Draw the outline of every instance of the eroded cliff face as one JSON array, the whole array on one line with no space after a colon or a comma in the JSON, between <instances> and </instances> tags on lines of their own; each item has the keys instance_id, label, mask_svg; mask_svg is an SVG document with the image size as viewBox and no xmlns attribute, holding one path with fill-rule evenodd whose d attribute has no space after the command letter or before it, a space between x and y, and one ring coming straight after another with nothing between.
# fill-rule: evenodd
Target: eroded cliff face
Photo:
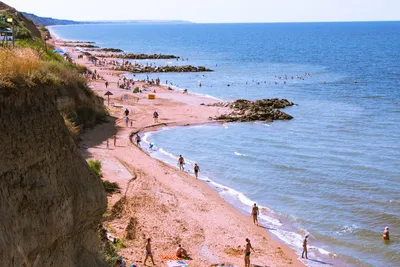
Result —
<instances>
[{"instance_id":1,"label":"eroded cliff face","mask_svg":"<svg viewBox=\"0 0 400 267\"><path fill-rule=\"evenodd\" d=\"M106 197L101 181L92 173L84 159L80 157L57 108L54 96L48 94L49 90L37 86L33 88L24 87L8 89L0 88L0 266L59 266L83 266L87 267L106 266L98 253L97 226L106 208Z\"/></svg>"}]
</instances>

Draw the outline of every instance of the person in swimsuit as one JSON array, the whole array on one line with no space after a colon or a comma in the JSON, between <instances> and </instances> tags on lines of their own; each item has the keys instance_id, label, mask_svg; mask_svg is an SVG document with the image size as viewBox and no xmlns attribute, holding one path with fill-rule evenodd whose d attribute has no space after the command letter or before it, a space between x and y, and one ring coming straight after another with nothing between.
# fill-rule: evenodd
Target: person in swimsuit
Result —
<instances>
[{"instance_id":1,"label":"person in swimsuit","mask_svg":"<svg viewBox=\"0 0 400 267\"><path fill-rule=\"evenodd\" d=\"M178 165L180 170L184 170L184 163L185 165L184 158L182 156L181 154L178 160Z\"/></svg>"},{"instance_id":2,"label":"person in swimsuit","mask_svg":"<svg viewBox=\"0 0 400 267\"><path fill-rule=\"evenodd\" d=\"M198 165L196 164L198 163L195 163L194 168L194 173L196 178L198 178L198 173L200 169Z\"/></svg>"},{"instance_id":3,"label":"person in swimsuit","mask_svg":"<svg viewBox=\"0 0 400 267\"><path fill-rule=\"evenodd\" d=\"M180 258L188 258L188 255L186 250L179 244L179 245L176 251L176 256Z\"/></svg>"},{"instance_id":4,"label":"person in swimsuit","mask_svg":"<svg viewBox=\"0 0 400 267\"><path fill-rule=\"evenodd\" d=\"M247 242L245 246L245 255L244 259L245 263L245 267L250 267L250 257L251 251L252 249L254 253L255 252L251 245L250 241L247 237L246 239L246 243Z\"/></svg>"},{"instance_id":5,"label":"person in swimsuit","mask_svg":"<svg viewBox=\"0 0 400 267\"><path fill-rule=\"evenodd\" d=\"M304 258L304 254L305 254L305 258L308 259L307 252L307 241L308 243L307 239L309 236L310 235L306 235L303 240L303 247L302 258Z\"/></svg>"},{"instance_id":6,"label":"person in swimsuit","mask_svg":"<svg viewBox=\"0 0 400 267\"><path fill-rule=\"evenodd\" d=\"M389 231L389 227L385 227L385 229L383 233L383 237L382 235L383 240L390 240Z\"/></svg>"},{"instance_id":7,"label":"person in swimsuit","mask_svg":"<svg viewBox=\"0 0 400 267\"><path fill-rule=\"evenodd\" d=\"M152 262L154 266L155 265L152 252L151 249L151 239L149 238L148 237L147 241L145 253L146 254L144 262L144 265L146 265L146 262L148 258L149 256Z\"/></svg>"},{"instance_id":8,"label":"person in swimsuit","mask_svg":"<svg viewBox=\"0 0 400 267\"><path fill-rule=\"evenodd\" d=\"M256 204L255 202L254 205L252 209L253 224L256 224L258 227L258 218L257 218L259 214L259 209Z\"/></svg>"},{"instance_id":9,"label":"person in swimsuit","mask_svg":"<svg viewBox=\"0 0 400 267\"><path fill-rule=\"evenodd\" d=\"M159 116L157 111L154 111L153 115L154 121L154 123L158 123L158 116Z\"/></svg>"},{"instance_id":10,"label":"person in swimsuit","mask_svg":"<svg viewBox=\"0 0 400 267\"><path fill-rule=\"evenodd\" d=\"M141 138L137 133L136 138L136 142L138 147L140 147Z\"/></svg>"}]
</instances>

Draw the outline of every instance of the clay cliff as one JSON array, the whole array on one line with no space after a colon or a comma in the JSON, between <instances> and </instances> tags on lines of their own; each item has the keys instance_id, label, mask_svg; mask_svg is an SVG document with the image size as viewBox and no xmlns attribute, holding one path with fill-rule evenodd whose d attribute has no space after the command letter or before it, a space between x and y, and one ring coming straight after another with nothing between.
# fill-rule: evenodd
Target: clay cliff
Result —
<instances>
[{"instance_id":1,"label":"clay cliff","mask_svg":"<svg viewBox=\"0 0 400 267\"><path fill-rule=\"evenodd\" d=\"M78 154L58 109L54 90L43 84L28 84L12 87L0 86L0 252L0 266L34 266L38 267L51 266L65 267L80 266L107 266L98 254L99 244L97 233L98 224L106 208L106 196L100 179L93 174L84 159Z\"/></svg>"}]
</instances>

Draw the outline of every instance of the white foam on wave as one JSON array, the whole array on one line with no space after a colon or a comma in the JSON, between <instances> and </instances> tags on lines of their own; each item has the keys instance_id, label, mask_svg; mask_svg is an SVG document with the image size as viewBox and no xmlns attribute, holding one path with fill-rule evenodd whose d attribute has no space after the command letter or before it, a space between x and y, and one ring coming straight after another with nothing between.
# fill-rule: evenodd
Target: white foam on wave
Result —
<instances>
[{"instance_id":1,"label":"white foam on wave","mask_svg":"<svg viewBox=\"0 0 400 267\"><path fill-rule=\"evenodd\" d=\"M235 155L238 156L244 157L248 157L248 155L247 154L243 154L238 152L234 152Z\"/></svg>"},{"instance_id":2,"label":"white foam on wave","mask_svg":"<svg viewBox=\"0 0 400 267\"><path fill-rule=\"evenodd\" d=\"M176 159L176 161L179 157L171 153L166 151L162 148L159 148L158 151L163 154L173 159Z\"/></svg>"}]
</instances>

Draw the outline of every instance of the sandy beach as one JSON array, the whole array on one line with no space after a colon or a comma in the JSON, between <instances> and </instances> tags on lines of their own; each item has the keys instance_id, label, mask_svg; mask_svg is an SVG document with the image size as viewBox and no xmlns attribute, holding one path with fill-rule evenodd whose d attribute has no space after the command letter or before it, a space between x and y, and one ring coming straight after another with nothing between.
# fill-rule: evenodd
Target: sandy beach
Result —
<instances>
[{"instance_id":1,"label":"sandy beach","mask_svg":"<svg viewBox=\"0 0 400 267\"><path fill-rule=\"evenodd\" d=\"M103 95L109 90L112 94L108 108L110 114L109 122L98 125L94 129L86 131L81 137L81 146L86 145L88 149L79 148L84 158L99 159L102 163L103 180L119 183L122 192L108 197L109 208L108 219L105 223L114 235L122 240L125 246L120 252L128 265L133 264L143 267L145 239L151 237L156 266L164 266L159 256L166 254L174 254L179 243L188 250L191 260L186 261L189 266L210 266L214 264L228 264L236 266L244 266L244 251L245 239L249 238L255 250L251 255L251 263L255 266L304 266L294 251L283 244L273 239L267 229L253 225L251 217L240 212L220 197L218 193L203 181L198 180L187 172L180 171L176 166L171 166L151 157L139 147L133 144L130 137L133 133L152 131L170 126L183 126L213 122L208 118L223 114L226 108L201 105L218 102L213 99L171 90L161 86L151 86L156 91L154 100L148 100L149 91L142 94L133 94L131 90L119 89L117 83L123 72L111 70L103 66L95 66L85 57L78 59L79 52L68 46L68 52L74 61L99 74L102 79L89 81L90 85L96 94L104 97L106 107L108 98ZM130 221L135 238L127 239L127 228ZM159 112L159 122L155 124L152 115L155 110ZM132 122L125 124L125 108L130 111L129 118ZM134 87L144 88L145 82L136 82ZM56 47L62 46L62 41L53 39ZM117 138L115 147L112 137L115 133ZM109 149L105 146L108 138L110 145ZM187 164L185 168L194 169ZM152 265L149 260L146 265ZM108 88L104 85L107 80Z\"/></svg>"}]
</instances>

